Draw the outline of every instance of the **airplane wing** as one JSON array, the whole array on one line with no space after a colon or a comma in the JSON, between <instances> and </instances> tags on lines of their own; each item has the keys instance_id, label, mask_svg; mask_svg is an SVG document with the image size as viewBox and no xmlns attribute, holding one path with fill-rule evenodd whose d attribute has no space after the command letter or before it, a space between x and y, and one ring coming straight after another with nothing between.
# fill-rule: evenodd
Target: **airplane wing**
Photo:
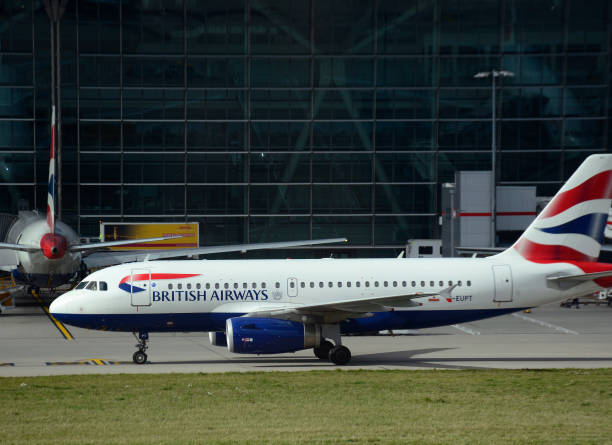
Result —
<instances>
[{"instance_id":1,"label":"airplane wing","mask_svg":"<svg viewBox=\"0 0 612 445\"><path fill-rule=\"evenodd\" d=\"M150 242L161 241L170 239L181 238L183 235L172 235L172 236L141 239L126 240L118 241L101 242L82 244L78 244L70 246L70 251L83 251L83 252L91 250L103 250L110 247L123 246L136 245L142 243L146 243Z\"/></svg>"},{"instance_id":2,"label":"airplane wing","mask_svg":"<svg viewBox=\"0 0 612 445\"><path fill-rule=\"evenodd\" d=\"M425 297L442 297L449 296L455 285L436 293L412 293L394 294L383 297L368 297L356 298L322 304L308 305L299 305L291 304L283 307L269 308L262 310L254 310L247 313L246 317L278 318L301 322L333 323L352 318L363 318L372 316L372 312L389 312L397 308L415 307L421 305L413 300ZM220 311L225 311L231 303L217 307ZM257 308L261 308L260 302ZM231 308L236 312L241 312L234 310L237 308Z\"/></svg>"},{"instance_id":3,"label":"airplane wing","mask_svg":"<svg viewBox=\"0 0 612 445\"><path fill-rule=\"evenodd\" d=\"M0 250L5 250L3 249L17 251L32 252L36 252L41 250L40 246L31 246L19 244L1 243L0 244Z\"/></svg>"},{"instance_id":4,"label":"airplane wing","mask_svg":"<svg viewBox=\"0 0 612 445\"><path fill-rule=\"evenodd\" d=\"M335 243L349 241L345 238L331 238L327 239L309 240L263 243L243 244L213 246L196 248L169 250L158 250L134 252L96 252L83 258L83 260L88 268L106 266L122 263L138 261L143 261L167 258L173 258L197 255L208 254L231 252L245 252L250 250L273 249Z\"/></svg>"}]
</instances>

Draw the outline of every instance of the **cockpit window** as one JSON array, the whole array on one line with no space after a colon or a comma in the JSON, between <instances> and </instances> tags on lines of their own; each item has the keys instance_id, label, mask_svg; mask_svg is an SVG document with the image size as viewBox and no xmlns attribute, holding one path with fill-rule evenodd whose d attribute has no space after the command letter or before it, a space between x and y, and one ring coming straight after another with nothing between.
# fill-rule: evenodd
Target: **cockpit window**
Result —
<instances>
[{"instance_id":1,"label":"cockpit window","mask_svg":"<svg viewBox=\"0 0 612 445\"><path fill-rule=\"evenodd\" d=\"M102 281L100 282L99 283L99 290L104 291L108 290L107 289L107 283Z\"/></svg>"},{"instance_id":2,"label":"cockpit window","mask_svg":"<svg viewBox=\"0 0 612 445\"><path fill-rule=\"evenodd\" d=\"M97 290L97 283L96 281L90 281L86 288L88 290Z\"/></svg>"},{"instance_id":3,"label":"cockpit window","mask_svg":"<svg viewBox=\"0 0 612 445\"><path fill-rule=\"evenodd\" d=\"M85 288L85 287L88 283L88 281L83 281L79 283L76 287L76 289L80 289Z\"/></svg>"}]
</instances>

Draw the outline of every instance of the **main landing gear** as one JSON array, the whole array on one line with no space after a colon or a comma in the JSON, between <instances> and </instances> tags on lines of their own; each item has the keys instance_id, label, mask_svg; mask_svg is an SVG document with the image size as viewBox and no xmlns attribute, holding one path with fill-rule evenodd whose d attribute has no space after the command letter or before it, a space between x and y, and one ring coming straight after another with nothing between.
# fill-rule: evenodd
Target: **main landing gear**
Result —
<instances>
[{"instance_id":1,"label":"main landing gear","mask_svg":"<svg viewBox=\"0 0 612 445\"><path fill-rule=\"evenodd\" d=\"M314 348L314 353L316 357L322 360L329 360L337 365L345 365L351 360L351 353L349 349L341 344L341 339L339 325L322 325L322 337L324 338L320 344ZM334 339L335 345L328 340L326 338Z\"/></svg>"},{"instance_id":2,"label":"main landing gear","mask_svg":"<svg viewBox=\"0 0 612 445\"><path fill-rule=\"evenodd\" d=\"M138 349L133 355L133 360L135 364L144 364L147 360L147 356L146 351L148 347L147 343L149 339L149 336L147 332L139 332L138 335L136 333L132 333L139 343L135 345Z\"/></svg>"}]
</instances>

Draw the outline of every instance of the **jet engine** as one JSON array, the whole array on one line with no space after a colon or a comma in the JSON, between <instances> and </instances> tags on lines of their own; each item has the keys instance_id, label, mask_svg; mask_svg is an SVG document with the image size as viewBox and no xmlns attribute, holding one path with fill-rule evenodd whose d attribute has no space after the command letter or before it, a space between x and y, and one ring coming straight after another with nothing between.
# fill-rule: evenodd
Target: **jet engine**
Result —
<instances>
[{"instance_id":1,"label":"jet engine","mask_svg":"<svg viewBox=\"0 0 612 445\"><path fill-rule=\"evenodd\" d=\"M227 319L226 324L226 334L228 351L236 353L268 354L292 352L318 346L322 340L320 326L313 324L305 324L293 321L271 318L240 317Z\"/></svg>"},{"instance_id":2,"label":"jet engine","mask_svg":"<svg viewBox=\"0 0 612 445\"><path fill-rule=\"evenodd\" d=\"M227 341L226 336L224 332L209 332L209 337L211 345L216 346L220 346L224 347L227 346Z\"/></svg>"}]
</instances>

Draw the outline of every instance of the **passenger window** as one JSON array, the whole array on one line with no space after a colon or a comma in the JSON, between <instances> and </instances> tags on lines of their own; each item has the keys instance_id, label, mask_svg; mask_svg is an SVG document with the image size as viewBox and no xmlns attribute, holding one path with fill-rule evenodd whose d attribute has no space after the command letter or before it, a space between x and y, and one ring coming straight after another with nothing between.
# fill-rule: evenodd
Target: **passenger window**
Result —
<instances>
[{"instance_id":1,"label":"passenger window","mask_svg":"<svg viewBox=\"0 0 612 445\"><path fill-rule=\"evenodd\" d=\"M215 283L215 289L219 289L219 283Z\"/></svg>"},{"instance_id":2,"label":"passenger window","mask_svg":"<svg viewBox=\"0 0 612 445\"><path fill-rule=\"evenodd\" d=\"M407 282L406 281L402 281L402 287L406 287L407 286Z\"/></svg>"},{"instance_id":3,"label":"passenger window","mask_svg":"<svg viewBox=\"0 0 612 445\"><path fill-rule=\"evenodd\" d=\"M234 283L233 287L235 288L233 289L238 289L238 283Z\"/></svg>"},{"instance_id":4,"label":"passenger window","mask_svg":"<svg viewBox=\"0 0 612 445\"><path fill-rule=\"evenodd\" d=\"M182 289L182 284L178 283L180 284L177 284L177 289Z\"/></svg>"},{"instance_id":5,"label":"passenger window","mask_svg":"<svg viewBox=\"0 0 612 445\"><path fill-rule=\"evenodd\" d=\"M77 289L81 289L86 287L88 283L88 281L83 281L77 285L76 288Z\"/></svg>"},{"instance_id":6,"label":"passenger window","mask_svg":"<svg viewBox=\"0 0 612 445\"><path fill-rule=\"evenodd\" d=\"M469 288L471 286L471 282L469 279L466 283Z\"/></svg>"},{"instance_id":7,"label":"passenger window","mask_svg":"<svg viewBox=\"0 0 612 445\"><path fill-rule=\"evenodd\" d=\"M440 280L439 282L439 286L443 286L443 281Z\"/></svg>"},{"instance_id":8,"label":"passenger window","mask_svg":"<svg viewBox=\"0 0 612 445\"><path fill-rule=\"evenodd\" d=\"M187 289L191 289L192 287L191 283L187 283L186 286Z\"/></svg>"},{"instance_id":9,"label":"passenger window","mask_svg":"<svg viewBox=\"0 0 612 445\"><path fill-rule=\"evenodd\" d=\"M207 288L205 289L210 289L210 283L206 283L205 287Z\"/></svg>"},{"instance_id":10,"label":"passenger window","mask_svg":"<svg viewBox=\"0 0 612 445\"><path fill-rule=\"evenodd\" d=\"M168 283L168 289L171 290L173 289L173 287L172 283Z\"/></svg>"},{"instance_id":11,"label":"passenger window","mask_svg":"<svg viewBox=\"0 0 612 445\"><path fill-rule=\"evenodd\" d=\"M201 284L200 283L196 283L196 289L199 289L197 290L201 289Z\"/></svg>"},{"instance_id":12,"label":"passenger window","mask_svg":"<svg viewBox=\"0 0 612 445\"><path fill-rule=\"evenodd\" d=\"M305 288L305 282L301 282L300 285L301 288Z\"/></svg>"},{"instance_id":13,"label":"passenger window","mask_svg":"<svg viewBox=\"0 0 612 445\"><path fill-rule=\"evenodd\" d=\"M342 282L338 282L337 284L340 289L342 286Z\"/></svg>"},{"instance_id":14,"label":"passenger window","mask_svg":"<svg viewBox=\"0 0 612 445\"><path fill-rule=\"evenodd\" d=\"M99 290L103 291L107 291L107 283L102 281L100 282L99 283Z\"/></svg>"},{"instance_id":15,"label":"passenger window","mask_svg":"<svg viewBox=\"0 0 612 445\"><path fill-rule=\"evenodd\" d=\"M388 282L386 281L384 281L383 285L385 286L383 287L388 287Z\"/></svg>"},{"instance_id":16,"label":"passenger window","mask_svg":"<svg viewBox=\"0 0 612 445\"><path fill-rule=\"evenodd\" d=\"M310 288L314 288L314 282L310 282Z\"/></svg>"},{"instance_id":17,"label":"passenger window","mask_svg":"<svg viewBox=\"0 0 612 445\"><path fill-rule=\"evenodd\" d=\"M397 287L397 281L393 281L393 287Z\"/></svg>"},{"instance_id":18,"label":"passenger window","mask_svg":"<svg viewBox=\"0 0 612 445\"><path fill-rule=\"evenodd\" d=\"M332 282L328 282L328 287L330 287L330 289L333 285L333 283Z\"/></svg>"},{"instance_id":19,"label":"passenger window","mask_svg":"<svg viewBox=\"0 0 612 445\"><path fill-rule=\"evenodd\" d=\"M319 282L319 287L322 288L324 287L324 283L323 282Z\"/></svg>"},{"instance_id":20,"label":"passenger window","mask_svg":"<svg viewBox=\"0 0 612 445\"><path fill-rule=\"evenodd\" d=\"M292 280L289 284L291 289L295 288L295 284Z\"/></svg>"},{"instance_id":21,"label":"passenger window","mask_svg":"<svg viewBox=\"0 0 612 445\"><path fill-rule=\"evenodd\" d=\"M374 287L379 287L379 282L377 281L374 282Z\"/></svg>"},{"instance_id":22,"label":"passenger window","mask_svg":"<svg viewBox=\"0 0 612 445\"><path fill-rule=\"evenodd\" d=\"M457 282L458 286L462 286L462 281L458 280L460 281Z\"/></svg>"},{"instance_id":23,"label":"passenger window","mask_svg":"<svg viewBox=\"0 0 612 445\"><path fill-rule=\"evenodd\" d=\"M347 282L347 287L351 287L351 282L349 282L351 281Z\"/></svg>"},{"instance_id":24,"label":"passenger window","mask_svg":"<svg viewBox=\"0 0 612 445\"><path fill-rule=\"evenodd\" d=\"M252 284L253 289L256 289L257 288L257 284L258 283L254 282Z\"/></svg>"},{"instance_id":25,"label":"passenger window","mask_svg":"<svg viewBox=\"0 0 612 445\"><path fill-rule=\"evenodd\" d=\"M261 288L264 289L266 288L266 283L264 282L261 283Z\"/></svg>"},{"instance_id":26,"label":"passenger window","mask_svg":"<svg viewBox=\"0 0 612 445\"><path fill-rule=\"evenodd\" d=\"M411 284L412 287L415 287L416 286L416 282L414 281L412 281Z\"/></svg>"},{"instance_id":27,"label":"passenger window","mask_svg":"<svg viewBox=\"0 0 612 445\"><path fill-rule=\"evenodd\" d=\"M452 286L453 284L453 283L450 279L448 282L448 286Z\"/></svg>"},{"instance_id":28,"label":"passenger window","mask_svg":"<svg viewBox=\"0 0 612 445\"><path fill-rule=\"evenodd\" d=\"M430 287L433 287L434 285L434 281L430 281Z\"/></svg>"},{"instance_id":29,"label":"passenger window","mask_svg":"<svg viewBox=\"0 0 612 445\"><path fill-rule=\"evenodd\" d=\"M356 287L360 287L360 281L357 281L356 283Z\"/></svg>"},{"instance_id":30,"label":"passenger window","mask_svg":"<svg viewBox=\"0 0 612 445\"><path fill-rule=\"evenodd\" d=\"M424 287L425 286L425 282L423 281L421 281L421 287Z\"/></svg>"},{"instance_id":31,"label":"passenger window","mask_svg":"<svg viewBox=\"0 0 612 445\"><path fill-rule=\"evenodd\" d=\"M280 283L278 282L276 282L275 285L276 288L280 288Z\"/></svg>"},{"instance_id":32,"label":"passenger window","mask_svg":"<svg viewBox=\"0 0 612 445\"><path fill-rule=\"evenodd\" d=\"M370 285L369 281L366 281L365 283L365 287L369 287Z\"/></svg>"},{"instance_id":33,"label":"passenger window","mask_svg":"<svg viewBox=\"0 0 612 445\"><path fill-rule=\"evenodd\" d=\"M94 281L89 282L89 283L86 288L87 290L91 290L96 291L97 289L97 283L98 282Z\"/></svg>"},{"instance_id":34,"label":"passenger window","mask_svg":"<svg viewBox=\"0 0 612 445\"><path fill-rule=\"evenodd\" d=\"M229 284L228 283L224 283L224 288L227 289L229 288Z\"/></svg>"},{"instance_id":35,"label":"passenger window","mask_svg":"<svg viewBox=\"0 0 612 445\"><path fill-rule=\"evenodd\" d=\"M243 289L247 289L247 287L248 287L246 282L243 282Z\"/></svg>"}]
</instances>

